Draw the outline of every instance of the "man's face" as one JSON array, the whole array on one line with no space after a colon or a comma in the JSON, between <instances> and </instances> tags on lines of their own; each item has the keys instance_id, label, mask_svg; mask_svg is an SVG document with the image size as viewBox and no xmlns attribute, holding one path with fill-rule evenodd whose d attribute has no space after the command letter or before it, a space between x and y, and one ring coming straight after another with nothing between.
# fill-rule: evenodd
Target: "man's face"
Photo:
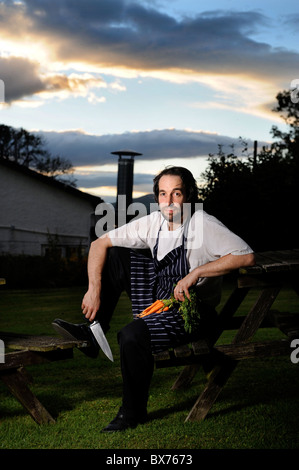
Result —
<instances>
[{"instance_id":1,"label":"man's face","mask_svg":"<svg viewBox=\"0 0 299 470\"><path fill-rule=\"evenodd\" d=\"M181 223L183 215L183 205L186 201L186 197L185 192L181 178L179 176L171 175L165 175L160 178L159 183L159 189L158 200L160 209L163 216L168 222L173 223Z\"/></svg>"}]
</instances>

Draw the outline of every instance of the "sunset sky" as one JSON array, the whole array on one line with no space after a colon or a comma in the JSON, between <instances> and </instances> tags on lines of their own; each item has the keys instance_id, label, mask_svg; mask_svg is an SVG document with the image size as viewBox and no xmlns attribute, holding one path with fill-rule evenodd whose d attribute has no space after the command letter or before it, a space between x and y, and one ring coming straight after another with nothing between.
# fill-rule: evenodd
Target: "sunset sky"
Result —
<instances>
[{"instance_id":1,"label":"sunset sky","mask_svg":"<svg viewBox=\"0 0 299 470\"><path fill-rule=\"evenodd\" d=\"M152 191L152 177L168 164L180 164L190 169L199 182L208 154L217 152L218 143L227 151L240 135L251 144L256 139L260 145L271 141L270 127L277 125L283 130L283 121L272 111L279 91L289 89L292 81L299 78L299 5L295 0L229 0L211 0L207 2L196 0L0 0L0 78L5 84L5 102L0 105L0 123L43 134L51 153L69 159L75 168L75 178L80 189L100 196L108 202L116 199L117 158L110 153L120 149L132 149L144 155L135 159L134 196L138 196Z\"/></svg>"}]
</instances>

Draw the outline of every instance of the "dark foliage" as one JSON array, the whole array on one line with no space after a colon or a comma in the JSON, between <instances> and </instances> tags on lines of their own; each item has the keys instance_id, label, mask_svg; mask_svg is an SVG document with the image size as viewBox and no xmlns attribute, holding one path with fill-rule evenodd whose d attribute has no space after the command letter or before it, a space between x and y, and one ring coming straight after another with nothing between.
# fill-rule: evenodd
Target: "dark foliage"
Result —
<instances>
[{"instance_id":1,"label":"dark foliage","mask_svg":"<svg viewBox=\"0 0 299 470\"><path fill-rule=\"evenodd\" d=\"M299 108L292 103L289 92L284 92L277 95L278 105L275 111L282 112L286 122L289 127L289 132L282 133L274 125L271 131L274 137L280 139L267 148L261 148L256 155L248 155L247 143L243 142L243 156L236 156L233 146L230 154L225 154L220 146L217 155L210 155L209 167L203 175L206 184L201 188L201 196L204 203L204 209L218 218L232 230L245 239L256 251L276 249L286 249L298 247L298 240L296 218L298 212L299 190L299 132L298 128L299 116Z\"/></svg>"}]
</instances>

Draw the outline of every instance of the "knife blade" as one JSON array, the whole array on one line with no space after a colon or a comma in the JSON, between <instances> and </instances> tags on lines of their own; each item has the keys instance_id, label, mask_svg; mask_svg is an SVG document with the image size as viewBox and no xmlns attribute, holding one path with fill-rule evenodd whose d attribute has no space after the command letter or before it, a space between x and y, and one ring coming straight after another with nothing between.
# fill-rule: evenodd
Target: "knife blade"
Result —
<instances>
[{"instance_id":1,"label":"knife blade","mask_svg":"<svg viewBox=\"0 0 299 470\"><path fill-rule=\"evenodd\" d=\"M94 321L90 326L90 328L97 342L104 353L113 363L114 361L113 356L108 342L100 324L98 321Z\"/></svg>"}]
</instances>

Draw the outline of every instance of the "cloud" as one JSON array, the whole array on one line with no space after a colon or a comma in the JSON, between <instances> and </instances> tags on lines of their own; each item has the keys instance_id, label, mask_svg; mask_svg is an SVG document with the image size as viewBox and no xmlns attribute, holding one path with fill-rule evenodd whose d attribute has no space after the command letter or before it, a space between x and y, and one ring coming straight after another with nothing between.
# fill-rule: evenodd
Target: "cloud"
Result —
<instances>
[{"instance_id":1,"label":"cloud","mask_svg":"<svg viewBox=\"0 0 299 470\"><path fill-rule=\"evenodd\" d=\"M102 88L108 88L107 84L102 78L86 73L82 74L72 73L68 76L64 74L41 74L39 68L39 64L26 58L16 57L0 57L0 64L1 78L5 84L5 100L7 104L25 98L29 98L34 95L42 101L50 97L63 98L70 95L75 96L82 96L87 97L91 102L96 98L92 90ZM118 91L122 91L121 87L116 83L111 83L110 87ZM101 98L96 99L101 101Z\"/></svg>"},{"instance_id":2,"label":"cloud","mask_svg":"<svg viewBox=\"0 0 299 470\"><path fill-rule=\"evenodd\" d=\"M121 134L111 134L99 136L87 134L79 131L53 132L44 132L38 133L43 136L51 153L59 155L70 160L75 167L85 167L98 165L117 164L117 157L111 154L111 152L128 149L130 149L143 154L137 157L138 161L165 160L171 158L178 158L185 159L197 157L205 157L210 153L217 153L218 146L222 145L227 148L234 144L236 149L240 148L240 144L239 139L208 132L171 129L158 130L135 132L128 132Z\"/></svg>"},{"instance_id":3,"label":"cloud","mask_svg":"<svg viewBox=\"0 0 299 470\"><path fill-rule=\"evenodd\" d=\"M38 64L23 58L9 57L11 58L0 58L1 79L5 82L5 99L7 103L18 100L25 96L29 96L46 90L46 85L40 77Z\"/></svg>"},{"instance_id":4,"label":"cloud","mask_svg":"<svg viewBox=\"0 0 299 470\"><path fill-rule=\"evenodd\" d=\"M122 0L87 0L83 2L68 0L53 0L45 2L38 0L25 0L21 2L10 3L1 1L0 6L0 29L2 38L17 42L23 37L25 41L38 42L44 49L44 69L48 61L75 67L75 63L92 67L96 70L115 69L121 68L143 74L157 72L173 73L195 78L200 81L206 75L236 76L241 80L258 80L278 90L297 74L298 53L279 48L275 48L268 44L254 39L260 28L271 28L269 20L259 12L251 11L242 12L222 11L205 12L192 17L175 18L152 7L142 5L141 2L133 2ZM43 78L37 68L37 64L32 62L23 62L18 61L10 64L12 70L17 68L26 72L24 76L20 75L11 94L11 99L17 99L25 95L39 93L45 88L55 90L53 77ZM66 89L76 93L77 87L70 87L67 78L63 77ZM32 80L27 80L31 72Z\"/></svg>"},{"instance_id":5,"label":"cloud","mask_svg":"<svg viewBox=\"0 0 299 470\"><path fill-rule=\"evenodd\" d=\"M235 138L217 134L198 131L171 129L158 130L134 132L128 132L120 134L92 135L79 131L51 132L39 132L38 134L44 137L50 152L55 155L59 155L70 160L75 169L74 176L76 180L77 187L85 191L99 195L106 200L115 200L117 181L117 167L118 157L110 153L115 151L129 149L143 154L135 158L134 173L134 191L142 194L152 192L153 179L154 175L170 164L184 166L190 169L198 179L205 168L205 161L210 153L214 154L218 152L218 147L222 146L224 152L231 153L233 144L237 155L241 156L243 148L239 138ZM247 140L249 151L253 148L253 141ZM258 142L259 146L267 145L267 142Z\"/></svg>"},{"instance_id":6,"label":"cloud","mask_svg":"<svg viewBox=\"0 0 299 470\"><path fill-rule=\"evenodd\" d=\"M117 183L117 173L115 172L104 171L100 170L96 171L96 170L89 174L80 169L76 171L76 183L78 187L82 187L86 189L90 188L101 187L116 187ZM134 185L137 186L141 185L144 188L145 185L152 185L153 181L153 176L148 174L139 173L135 171L134 174Z\"/></svg>"}]
</instances>

